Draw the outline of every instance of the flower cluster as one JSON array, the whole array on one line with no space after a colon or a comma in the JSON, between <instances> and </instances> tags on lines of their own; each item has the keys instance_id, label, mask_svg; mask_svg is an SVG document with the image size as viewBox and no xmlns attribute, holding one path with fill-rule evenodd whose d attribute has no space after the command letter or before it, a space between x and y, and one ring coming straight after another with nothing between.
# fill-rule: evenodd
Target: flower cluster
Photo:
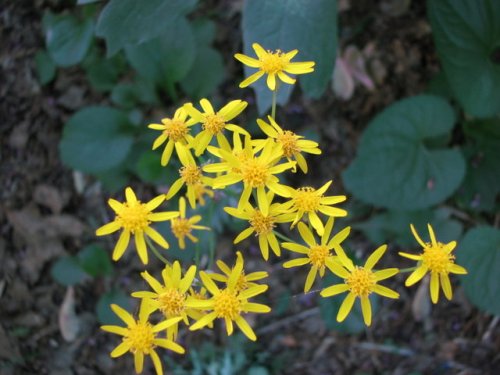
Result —
<instances>
[{"instance_id":1,"label":"flower cluster","mask_svg":"<svg viewBox=\"0 0 500 375\"><path fill-rule=\"evenodd\" d=\"M126 202L110 199L109 204L115 213L115 219L96 230L96 235L101 236L121 231L113 253L113 260L118 261L127 249L132 235L140 259L144 265L148 265L148 250L166 263L159 280L145 270L140 274L150 288L132 293L140 302L138 320L115 304L111 307L127 326L105 326L101 329L123 336L122 341L110 354L114 358L129 351L134 354L136 372L142 372L144 355L150 355L158 375L163 371L156 348L160 347L179 353L185 350L176 342L180 327L188 327L191 331L214 327L215 321L222 321L229 336L234 332L234 324L249 340L257 340L256 334L245 315L270 313L271 307L252 300L267 291L268 286L258 282L268 276L264 271L244 273L244 253L238 251L232 268L221 260L215 261L220 272L198 269L199 265L190 265L184 271L181 263L167 261L155 246L168 250L169 244L161 234L151 226L156 222L169 222L172 235L177 239L180 250L198 242L196 231L212 229L199 214L191 214L189 210L205 204L205 199L212 199L217 190L236 185L240 192L233 207L223 207L226 213L249 224L234 240L234 244L239 244L253 234L257 239L264 261L284 256L283 268L306 267L308 271L304 284L304 292L310 292L317 280L329 272L340 278L341 282L316 290L325 298L347 293L337 314L337 321L343 321L352 309L355 300L359 298L365 324L369 326L372 321L370 295L374 293L389 298L399 298L399 293L379 283L399 273L399 268L375 269L376 265L387 250L387 245L382 245L369 255L364 265L357 265L343 248L352 228L334 228L335 219L347 216L347 211L338 205L347 200L346 196L329 193L333 181L326 181L320 186L289 186L281 175L286 172L306 174L309 170L308 158L321 154L319 144L279 124L275 117L275 101L271 116L256 121L265 137L255 137L236 121L249 104L242 100L232 100L217 111L208 99L202 99L199 104L187 103L176 110L172 118L163 118L160 124L150 124L149 128L161 132L152 145L153 150L164 146L160 161L163 166L168 165L174 153L180 163L179 176L171 185L167 193L155 197L145 204L141 202L129 186L125 191ZM408 287L430 272L431 301L437 302L440 284L448 300L452 295L449 273L464 274L465 269L455 264L451 252L457 243L441 244L429 225L430 242L424 242L411 226L416 239L423 248L423 253L419 255L404 253L400 255L420 262L405 283ZM290 62L297 52L266 51L256 42L253 46L257 59L236 53L235 58L258 71L242 82L239 87L246 87L264 75L269 89L276 92L280 81L293 85L296 80L289 75L311 73L314 69L314 62ZM170 204L177 196L174 210L156 212L162 204ZM297 242L281 232L286 231L288 236L300 238Z\"/></svg>"}]
</instances>

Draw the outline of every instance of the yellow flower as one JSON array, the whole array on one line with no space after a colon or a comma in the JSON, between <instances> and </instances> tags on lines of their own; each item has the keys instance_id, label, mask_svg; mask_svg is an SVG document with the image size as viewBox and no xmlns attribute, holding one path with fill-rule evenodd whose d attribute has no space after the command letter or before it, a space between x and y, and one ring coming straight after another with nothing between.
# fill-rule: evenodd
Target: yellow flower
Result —
<instances>
[{"instance_id":1,"label":"yellow flower","mask_svg":"<svg viewBox=\"0 0 500 375\"><path fill-rule=\"evenodd\" d=\"M249 221L250 226L244 230L235 238L233 243L237 244L255 232L258 237L259 245L263 258L268 261L269 255L269 246L277 257L281 255L279 243L273 231L276 224L281 223L290 222L294 219L294 214L287 213L282 204L272 202L274 195L270 190L267 194L267 201L269 205L268 209L259 205L259 208L254 208L248 201L241 207L236 208L230 207L225 207L224 210L229 214L240 219Z\"/></svg>"},{"instance_id":2,"label":"yellow flower","mask_svg":"<svg viewBox=\"0 0 500 375\"><path fill-rule=\"evenodd\" d=\"M265 214L268 213L269 204L265 189L266 187L275 193L281 196L289 196L289 190L286 186L279 184L279 179L275 175L280 173L293 167L295 162L278 163L283 153L281 146L269 139L264 146L261 153L257 156L255 151L251 147L249 138L247 137L244 150L237 156L221 148L217 150L224 162L211 164L204 166L203 170L211 173L226 172L226 174L213 178L213 186L215 189L222 188L243 181L244 187L238 206L242 206L249 198L253 190L256 189L259 206L263 208Z\"/></svg>"},{"instance_id":3,"label":"yellow flower","mask_svg":"<svg viewBox=\"0 0 500 375\"><path fill-rule=\"evenodd\" d=\"M133 316L117 305L112 304L111 307L115 313L128 327L109 325L100 326L105 331L113 333L122 336L122 341L110 354L112 358L120 357L128 351L134 354L135 369L136 373L141 373L143 369L144 359L145 354L151 356L157 375L162 375L163 371L160 358L154 349L158 346L182 354L185 352L184 348L171 340L163 338L157 338L158 333L178 323L182 318L179 317L166 320L154 325L150 324L148 321L149 314L146 308L141 307L138 320L135 320Z\"/></svg>"},{"instance_id":4,"label":"yellow flower","mask_svg":"<svg viewBox=\"0 0 500 375\"><path fill-rule=\"evenodd\" d=\"M248 103L241 100L234 100L230 102L217 112L215 112L210 102L206 99L202 99L200 103L204 112L201 112L190 103L185 104L184 108L189 115L197 122L201 122L203 130L194 138L193 145L196 156L202 155L214 136L217 138L220 147L224 144L228 143L223 131L226 129L231 131L240 133L246 135L250 134L241 127L234 124L227 123L240 114L246 107Z\"/></svg>"},{"instance_id":5,"label":"yellow flower","mask_svg":"<svg viewBox=\"0 0 500 375\"><path fill-rule=\"evenodd\" d=\"M140 274L154 291L140 291L132 293L133 297L140 298L146 301L146 305L150 307L150 313L159 310L167 320L173 318L180 317L185 324L189 325L189 318L196 319L200 318L199 312L185 307L185 302L196 274L196 266L191 266L182 277L181 267L179 262L175 261L172 266L168 265L162 270L163 285L146 271ZM167 327L167 337L171 340L175 340L178 332L178 323Z\"/></svg>"},{"instance_id":6,"label":"yellow flower","mask_svg":"<svg viewBox=\"0 0 500 375\"><path fill-rule=\"evenodd\" d=\"M178 146L183 145L188 146L192 144L194 138L189 134L190 128L192 125L196 124L196 120L193 119L187 120L188 115L185 109L182 107L177 109L173 118L166 118L162 119L162 124L152 124L148 125L148 128L162 131L161 135L157 137L153 144L152 149L155 150L164 143L168 141L161 157L161 165L166 166L170 160L174 147L179 154Z\"/></svg>"},{"instance_id":7,"label":"yellow flower","mask_svg":"<svg viewBox=\"0 0 500 375\"><path fill-rule=\"evenodd\" d=\"M324 226L316 212L320 212L330 217L343 217L347 216L347 211L336 207L331 206L346 200L346 196L342 195L338 196L323 196L333 181L329 181L317 190L312 187L303 187L296 189L289 188L291 197L291 199L288 203L292 212L296 212L295 218L292 224L292 228L302 218L304 214L307 214L309 221L320 236L323 234Z\"/></svg>"},{"instance_id":8,"label":"yellow flower","mask_svg":"<svg viewBox=\"0 0 500 375\"><path fill-rule=\"evenodd\" d=\"M99 236L107 235L122 229L119 239L114 249L112 257L114 261L119 260L127 248L129 244L131 233L135 238L136 249L141 260L144 264L148 264L148 256L145 235L146 235L166 250L169 246L166 240L155 230L150 225L151 222L167 221L178 216L179 212L164 212L152 213L165 199L164 195L159 196L146 203L142 203L137 199L135 194L131 188L127 187L125 191L126 198L126 202L121 203L113 199L109 199L108 203L116 214L114 221L104 225L96 230L96 235Z\"/></svg>"},{"instance_id":9,"label":"yellow flower","mask_svg":"<svg viewBox=\"0 0 500 375\"><path fill-rule=\"evenodd\" d=\"M296 134L291 131L282 129L271 116L268 116L269 124L258 118L257 122L262 131L269 137L276 140L276 142L282 146L283 152L283 156L287 158L289 161L296 160L300 168L304 173L308 173L308 166L302 152L320 155L321 151L318 147L318 143L310 140L303 139L304 137ZM264 145L265 140L255 140L254 143L258 148Z\"/></svg>"},{"instance_id":10,"label":"yellow flower","mask_svg":"<svg viewBox=\"0 0 500 375\"><path fill-rule=\"evenodd\" d=\"M319 272L320 277L324 277L326 267L336 273L341 267L338 262L336 255L332 254L331 249L338 249L342 250L341 243L346 239L350 232L351 227L346 227L330 239L331 232L333 228L334 219L330 217L326 224L325 229L319 244L316 241L313 234L305 224L301 222L298 225L298 229L302 238L308 246L288 242L282 243L283 248L305 255L305 257L295 259L288 261L282 265L286 268L290 268L310 264L311 268L307 276L304 288L305 293L310 290L315 280L317 273Z\"/></svg>"},{"instance_id":11,"label":"yellow flower","mask_svg":"<svg viewBox=\"0 0 500 375\"><path fill-rule=\"evenodd\" d=\"M268 277L268 273L264 271L253 272L247 275L245 274L244 269L241 274L236 283L235 287L235 291L240 292L258 285L260 285L253 282L259 280ZM230 268L226 263L219 259L216 263L218 267L224 274L212 273L208 274L209 277L216 281L226 283L226 287L227 286L231 273L234 268ZM243 269L244 265L244 260L241 252L237 251L237 258L235 267L240 267Z\"/></svg>"},{"instance_id":12,"label":"yellow flower","mask_svg":"<svg viewBox=\"0 0 500 375\"><path fill-rule=\"evenodd\" d=\"M427 272L430 272L430 291L432 302L437 304L439 297L439 288L440 284L446 299L451 300L452 296L452 290L449 278L449 273L458 274L467 274L466 269L454 263L455 256L450 253L455 249L457 242L453 241L446 244L437 241L432 226L428 223L428 229L431 242L424 242L420 237L411 223L411 230L418 243L422 246L423 252L419 255L410 254L402 252L398 253L402 256L419 262L416 269L406 280L405 285L410 286L421 280Z\"/></svg>"},{"instance_id":13,"label":"yellow flower","mask_svg":"<svg viewBox=\"0 0 500 375\"><path fill-rule=\"evenodd\" d=\"M321 292L321 296L328 297L336 295L345 292L349 292L340 306L336 321L341 322L347 317L353 306L356 296L360 299L363 317L366 325L370 327L372 317L371 306L369 295L373 292L386 297L395 299L399 298L399 294L391 289L378 284L379 281L386 279L395 275L400 271L396 268L390 268L376 271L372 269L386 251L387 245L382 245L371 254L363 267L358 266L354 266L353 262L349 259L342 249L336 249L339 260L343 266L340 269L332 270L336 275L344 279L345 284L337 284L326 288Z\"/></svg>"},{"instance_id":14,"label":"yellow flower","mask_svg":"<svg viewBox=\"0 0 500 375\"><path fill-rule=\"evenodd\" d=\"M200 206L204 206L206 202L204 196L207 195L210 199L214 198L214 193L212 189L209 186L202 183L198 183L193 185L194 194L197 202L198 201L200 205Z\"/></svg>"},{"instance_id":15,"label":"yellow flower","mask_svg":"<svg viewBox=\"0 0 500 375\"><path fill-rule=\"evenodd\" d=\"M210 185L212 179L203 175L200 167L196 163L188 148L180 144L177 149L178 155L182 165L179 171L180 178L173 183L166 195L166 199L171 199L185 184L187 187L187 194L188 200L192 208L195 208L197 197L197 191L200 185L205 186Z\"/></svg>"},{"instance_id":16,"label":"yellow flower","mask_svg":"<svg viewBox=\"0 0 500 375\"><path fill-rule=\"evenodd\" d=\"M190 326L190 330L196 330L205 327L216 319L224 319L226 326L227 334L231 335L234 329L233 321L250 340L255 341L256 336L253 330L246 320L243 318L242 313L268 313L271 309L265 305L248 301L249 299L262 293L268 289L268 285L258 285L250 287L247 289L238 291L238 284L241 279L243 268L243 262L237 262L235 266L231 271L227 281L226 288L220 289L208 274L202 271L200 273L200 277L207 290L212 294L211 298L203 300L193 298L187 300L186 305L190 307L202 310L210 311L209 313L192 325Z\"/></svg>"},{"instance_id":17,"label":"yellow flower","mask_svg":"<svg viewBox=\"0 0 500 375\"><path fill-rule=\"evenodd\" d=\"M287 84L294 84L296 80L285 73L297 75L309 73L314 71L314 67L315 63L311 61L303 62L291 62L291 60L298 52L298 50L293 50L289 52L285 53L279 50L273 52L264 50L258 43L253 43L252 46L257 56L257 59L241 54L235 54L235 58L244 64L252 68L256 68L259 70L240 83L239 87L243 88L248 86L257 80L265 74L267 74L267 85L270 90L274 91L277 85L276 80L278 79Z\"/></svg>"},{"instance_id":18,"label":"yellow flower","mask_svg":"<svg viewBox=\"0 0 500 375\"><path fill-rule=\"evenodd\" d=\"M186 218L186 206L185 199L181 197L179 200L179 208L180 216L171 220L171 230L174 235L179 241L179 246L181 249L185 249L185 237L187 237L194 243L198 242L198 239L192 235L192 229L201 230L210 230L210 228L196 224L203 218L199 215L196 215L190 218Z\"/></svg>"}]
</instances>

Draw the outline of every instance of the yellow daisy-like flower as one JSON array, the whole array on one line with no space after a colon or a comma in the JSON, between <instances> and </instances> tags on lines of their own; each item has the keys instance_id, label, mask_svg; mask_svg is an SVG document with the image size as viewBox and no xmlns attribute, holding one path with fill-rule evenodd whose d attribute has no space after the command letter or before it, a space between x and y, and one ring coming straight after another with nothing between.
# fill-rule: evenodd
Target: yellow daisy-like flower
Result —
<instances>
[{"instance_id":1,"label":"yellow daisy-like flower","mask_svg":"<svg viewBox=\"0 0 500 375\"><path fill-rule=\"evenodd\" d=\"M134 235L137 253L144 264L148 264L148 256L145 236L149 237L160 246L167 249L169 246L166 240L155 230L150 225L151 222L155 222L166 221L179 216L179 212L164 212L152 213L165 199L164 195L158 196L147 203L143 203L137 199L135 194L131 188L127 187L125 191L126 202L122 203L110 198L107 202L116 214L114 221L104 225L96 230L96 235L101 236L113 233L121 229L122 231L114 249L112 257L114 261L119 260L127 248L131 235Z\"/></svg>"},{"instance_id":2,"label":"yellow daisy-like flower","mask_svg":"<svg viewBox=\"0 0 500 375\"><path fill-rule=\"evenodd\" d=\"M250 226L244 230L234 239L233 243L237 244L249 236L254 233L258 236L259 246L264 259L268 261L269 255L269 246L276 256L281 256L281 251L279 243L273 230L277 223L291 222L294 218L295 214L286 212L282 204L272 202L274 195L270 190L267 195L268 208L261 206L254 208L248 201L241 207L236 208L230 207L225 207L224 210L229 214L240 219L249 221Z\"/></svg>"},{"instance_id":3,"label":"yellow daisy-like flower","mask_svg":"<svg viewBox=\"0 0 500 375\"><path fill-rule=\"evenodd\" d=\"M197 311L186 307L185 302L196 274L196 266L191 266L186 272L183 278L180 262L176 261L171 266L167 265L162 271L163 284L153 277L146 270L140 274L154 291L140 291L132 293L133 297L140 298L146 301L146 305L151 309L150 312L160 310L164 317L168 319L180 317L185 324L189 325L189 318L196 319L200 317ZM173 324L167 328L167 337L171 340L175 340L178 332L178 324Z\"/></svg>"},{"instance_id":4,"label":"yellow daisy-like flower","mask_svg":"<svg viewBox=\"0 0 500 375\"><path fill-rule=\"evenodd\" d=\"M304 137L296 134L291 131L282 129L271 116L268 116L269 124L258 118L257 122L262 131L269 137L276 140L276 142L282 146L283 152L283 156L287 158L289 161L296 160L300 168L304 173L308 173L308 166L302 152L319 155L321 151L318 147L318 143L310 140L303 139ZM265 140L255 140L254 143L258 149L264 145Z\"/></svg>"},{"instance_id":5,"label":"yellow daisy-like flower","mask_svg":"<svg viewBox=\"0 0 500 375\"><path fill-rule=\"evenodd\" d=\"M320 212L330 217L343 217L347 216L347 211L336 207L332 207L332 205L346 201L346 196L342 195L338 196L324 196L324 194L332 183L330 180L317 190L312 187L303 187L296 189L289 188L291 199L288 203L291 211L296 213L295 218L292 224L292 228L306 213L311 224L320 236L323 235L324 225L316 212Z\"/></svg>"},{"instance_id":6,"label":"yellow daisy-like flower","mask_svg":"<svg viewBox=\"0 0 500 375\"><path fill-rule=\"evenodd\" d=\"M178 193L181 188L185 185L187 186L187 191L186 195L191 207L195 209L198 189L200 185L207 186L212 183L212 179L203 175L202 170L196 163L188 148L183 145L179 145L177 149L178 155L182 165L179 171L180 178L173 183L166 195L166 199L170 199Z\"/></svg>"},{"instance_id":7,"label":"yellow daisy-like flower","mask_svg":"<svg viewBox=\"0 0 500 375\"><path fill-rule=\"evenodd\" d=\"M224 144L228 143L224 133L225 129L246 135L250 134L238 125L228 123L242 112L249 103L241 100L233 100L216 112L213 108L210 102L206 99L202 99L200 103L204 112L201 112L190 103L185 104L184 108L191 117L197 122L201 122L203 130L194 138L193 146L196 156L202 155L214 136L217 138L220 147Z\"/></svg>"},{"instance_id":8,"label":"yellow daisy-like flower","mask_svg":"<svg viewBox=\"0 0 500 375\"><path fill-rule=\"evenodd\" d=\"M185 199L181 197L179 200L179 210L180 216L171 220L171 230L174 235L179 241L179 246L181 249L185 249L185 237L188 237L192 242L197 243L198 239L194 237L192 233L193 229L200 230L210 230L210 228L202 225L197 225L198 222L202 220L202 218L200 215L196 215L190 218L186 218L186 206Z\"/></svg>"},{"instance_id":9,"label":"yellow daisy-like flower","mask_svg":"<svg viewBox=\"0 0 500 375\"><path fill-rule=\"evenodd\" d=\"M246 87L253 83L265 74L267 74L267 85L272 92L277 88L277 79L288 84L293 84L297 81L286 73L295 75L300 74L304 74L313 72L315 63L311 61L303 62L291 62L291 59L299 52L296 49L286 53L279 50L274 51L267 51L257 43L253 43L252 46L257 56L257 59L241 54L235 54L235 58L244 64L252 68L256 68L259 70L240 83L239 87L242 88Z\"/></svg>"},{"instance_id":10,"label":"yellow daisy-like flower","mask_svg":"<svg viewBox=\"0 0 500 375\"><path fill-rule=\"evenodd\" d=\"M402 256L419 262L416 269L406 280L405 285L410 286L418 282L430 271L430 291L432 302L437 304L439 297L439 288L440 284L446 299L451 300L453 293L449 278L449 274L467 274L467 270L461 266L454 263L455 256L451 254L457 244L455 240L446 244L437 241L432 225L428 224L428 229L431 242L424 242L419 236L412 223L411 230L416 240L423 247L423 252L419 255L410 254L402 252L398 253Z\"/></svg>"},{"instance_id":11,"label":"yellow daisy-like flower","mask_svg":"<svg viewBox=\"0 0 500 375\"><path fill-rule=\"evenodd\" d=\"M238 206L242 206L248 201L253 189L256 189L259 206L263 208L265 214L268 213L269 204L265 188L269 189L280 196L290 196L289 188L283 185L279 184L279 179L275 175L292 168L296 162L288 162L277 164L281 158L283 152L281 146L269 139L258 156L251 146L248 138L243 152L237 156L223 149L218 149L218 153L221 155L224 162L206 165L202 170L213 173L226 172L226 174L213 178L213 187L216 189L225 187L242 181L244 185L243 191Z\"/></svg>"},{"instance_id":12,"label":"yellow daisy-like flower","mask_svg":"<svg viewBox=\"0 0 500 375\"><path fill-rule=\"evenodd\" d=\"M253 330L246 320L243 318L242 313L267 313L271 311L269 307L262 304L250 302L247 300L264 292L268 289L268 285L256 285L242 291L238 291L237 289L243 270L243 264L238 262L232 270L227 281L227 287L223 289L219 288L208 274L202 271L200 273L200 277L207 290L212 294L211 298L204 300L194 299L188 299L186 303L189 307L209 311L209 313L192 325L190 326L190 330L196 330L204 327L211 323L216 319L224 319L226 326L227 334L231 335L234 329L233 321L250 340L255 341L256 336Z\"/></svg>"},{"instance_id":13,"label":"yellow daisy-like flower","mask_svg":"<svg viewBox=\"0 0 500 375\"><path fill-rule=\"evenodd\" d=\"M368 296L373 292L382 296L395 299L399 298L399 294L391 289L378 284L379 281L389 278L395 275L400 271L396 268L390 268L376 271L372 269L386 251L388 245L382 245L373 252L368 258L364 266L355 266L342 249L336 249L339 260L343 266L340 269L332 270L336 275L344 279L345 283L333 285L326 288L319 294L324 297L330 297L344 292L348 293L341 305L337 317L337 322L343 322L351 310L357 296L360 300L363 318L366 325L370 327L372 318L371 304Z\"/></svg>"},{"instance_id":14,"label":"yellow daisy-like flower","mask_svg":"<svg viewBox=\"0 0 500 375\"><path fill-rule=\"evenodd\" d=\"M205 195L211 199L215 198L214 197L214 193L213 191L209 186L202 183L198 183L193 185L193 188L196 200L200 205L200 206L204 206L206 203L205 199Z\"/></svg>"},{"instance_id":15,"label":"yellow daisy-like flower","mask_svg":"<svg viewBox=\"0 0 500 375\"><path fill-rule=\"evenodd\" d=\"M244 260L241 252L237 251L237 257L236 264L234 268L230 268L226 263L219 259L216 263L218 267L222 272L224 274L212 273L208 274L213 280L225 283L228 287L228 282L231 275L232 270L236 267L240 267L240 263L243 270L244 266ZM268 277L268 273L264 271L253 272L247 275L245 273L242 269L241 274L236 283L235 288L236 292L240 292L258 285L260 285L253 282L259 280Z\"/></svg>"},{"instance_id":16,"label":"yellow daisy-like flower","mask_svg":"<svg viewBox=\"0 0 500 375\"><path fill-rule=\"evenodd\" d=\"M342 271L336 255L332 254L332 249L342 251L341 244L349 235L351 228L347 227L342 230L330 239L331 232L333 228L334 219L330 217L326 224L325 229L319 244L316 241L313 234L305 224L301 222L298 225L299 232L302 238L308 246L305 246L289 242L282 243L282 247L291 251L305 255L305 257L295 259L288 261L282 265L286 268L290 268L305 265L310 265L311 267L306 279L304 289L304 293L308 292L311 288L319 271L320 278L324 276L326 267L335 273Z\"/></svg>"},{"instance_id":17,"label":"yellow daisy-like flower","mask_svg":"<svg viewBox=\"0 0 500 375\"><path fill-rule=\"evenodd\" d=\"M192 144L194 138L190 134L190 127L196 123L196 120L192 119L187 120L188 114L185 109L182 107L175 111L173 118L165 118L161 120L163 124L156 124L156 123L148 125L148 128L162 131L161 135L154 141L152 148L154 150L161 146L161 145L167 141L167 143L161 157L161 165L166 166L170 160L174 147L179 154L178 146L181 145L188 146Z\"/></svg>"},{"instance_id":18,"label":"yellow daisy-like flower","mask_svg":"<svg viewBox=\"0 0 500 375\"><path fill-rule=\"evenodd\" d=\"M146 309L141 306L138 321L126 311L117 305L113 304L110 306L115 313L128 327L109 325L100 326L105 331L113 333L122 336L122 341L110 354L112 358L120 357L127 352L133 353L136 373L141 373L143 369L144 359L144 355L149 355L153 362L157 374L162 375L163 371L161 361L155 349L157 347L161 347L182 354L186 351L183 348L172 340L157 337L158 333L178 323L182 318L178 317L166 320L154 325L148 322L149 314Z\"/></svg>"}]
</instances>

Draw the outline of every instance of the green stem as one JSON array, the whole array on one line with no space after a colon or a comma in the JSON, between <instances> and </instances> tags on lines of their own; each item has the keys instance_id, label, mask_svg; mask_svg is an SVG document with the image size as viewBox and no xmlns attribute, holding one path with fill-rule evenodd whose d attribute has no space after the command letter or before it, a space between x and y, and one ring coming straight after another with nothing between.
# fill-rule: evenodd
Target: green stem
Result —
<instances>
[{"instance_id":1,"label":"green stem","mask_svg":"<svg viewBox=\"0 0 500 375\"><path fill-rule=\"evenodd\" d=\"M295 243L295 241L294 241L290 238L276 231L273 231L274 234L279 238L283 240L288 242Z\"/></svg>"},{"instance_id":2,"label":"green stem","mask_svg":"<svg viewBox=\"0 0 500 375\"><path fill-rule=\"evenodd\" d=\"M273 90L272 99L272 105L271 116L275 121L276 108L277 94L278 90L278 86L276 84L275 90Z\"/></svg>"},{"instance_id":3,"label":"green stem","mask_svg":"<svg viewBox=\"0 0 500 375\"><path fill-rule=\"evenodd\" d=\"M160 260L167 265L170 265L170 263L166 258L162 256L156 247L146 235L145 237L147 244L155 256Z\"/></svg>"}]
</instances>

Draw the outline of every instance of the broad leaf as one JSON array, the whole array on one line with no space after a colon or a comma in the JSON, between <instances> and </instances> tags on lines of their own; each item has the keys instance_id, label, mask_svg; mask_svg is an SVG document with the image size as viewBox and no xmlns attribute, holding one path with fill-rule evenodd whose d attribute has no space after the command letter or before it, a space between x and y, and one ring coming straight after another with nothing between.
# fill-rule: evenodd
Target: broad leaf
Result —
<instances>
[{"instance_id":1,"label":"broad leaf","mask_svg":"<svg viewBox=\"0 0 500 375\"><path fill-rule=\"evenodd\" d=\"M78 261L78 259L72 256L66 256L58 259L53 265L51 269L51 274L54 280L61 284L65 286L69 286L74 285L85 280L88 276L82 268Z\"/></svg>"},{"instance_id":2,"label":"broad leaf","mask_svg":"<svg viewBox=\"0 0 500 375\"><path fill-rule=\"evenodd\" d=\"M192 10L197 1L195 0L150 0L146 1L128 0L111 0L102 11L99 18L96 29L96 35L105 38L107 47L107 53L109 57L114 54L119 50L129 44L139 44L147 41L163 33L165 29ZM182 37L181 32L176 33L174 29L174 34L178 37Z\"/></svg>"},{"instance_id":3,"label":"broad leaf","mask_svg":"<svg viewBox=\"0 0 500 375\"><path fill-rule=\"evenodd\" d=\"M464 287L466 295L478 307L485 311L496 315L500 315L500 284L498 277L500 270L500 230L490 227L483 227L473 228L468 232L456 251L457 263L467 269L468 274L459 276Z\"/></svg>"},{"instance_id":4,"label":"broad leaf","mask_svg":"<svg viewBox=\"0 0 500 375\"><path fill-rule=\"evenodd\" d=\"M100 297L96 305L96 312L98 321L102 324L118 325L123 326L124 324L122 320L111 310L110 305L115 304L130 312L132 306L130 297L122 291L117 289L113 289Z\"/></svg>"},{"instance_id":5,"label":"broad leaf","mask_svg":"<svg viewBox=\"0 0 500 375\"><path fill-rule=\"evenodd\" d=\"M497 202L497 197L500 192L500 120L496 119L479 121L464 124L464 131L467 137L467 142L464 151L467 158L467 173L465 177L464 183L459 192L458 196L462 204L468 209L493 212L497 212L499 208Z\"/></svg>"},{"instance_id":6,"label":"broad leaf","mask_svg":"<svg viewBox=\"0 0 500 375\"><path fill-rule=\"evenodd\" d=\"M45 38L47 49L52 59L58 66L65 67L77 64L83 60L91 44L93 36L93 23L91 19L79 20L75 17L71 15L55 15L49 12L44 15L43 21L45 32Z\"/></svg>"},{"instance_id":7,"label":"broad leaf","mask_svg":"<svg viewBox=\"0 0 500 375\"><path fill-rule=\"evenodd\" d=\"M358 155L343 175L345 186L356 197L363 201L377 206L400 210L414 210L426 208L443 201L455 192L462 181L465 173L465 165L463 157L459 150L446 148L443 139L449 137L455 118L453 110L443 98L422 95L397 102L386 109L371 121L362 137L358 149Z\"/></svg>"},{"instance_id":8,"label":"broad leaf","mask_svg":"<svg viewBox=\"0 0 500 375\"><path fill-rule=\"evenodd\" d=\"M286 52L297 48L299 52L292 61L316 61L315 72L300 77L301 86L307 95L316 98L320 96L325 90L334 68L337 45L337 14L336 1L326 0L315 0L313 6L309 0L245 0L242 23L244 47L244 54L255 57L255 53L251 47L254 42L261 44L264 48L272 50L279 49ZM259 112L264 113L271 105L271 93L265 84L265 80L262 78L252 85L256 93ZM287 102L291 92L290 85L282 84L279 91L278 103L283 104ZM245 67L245 74L247 78L255 69Z\"/></svg>"},{"instance_id":9,"label":"broad leaf","mask_svg":"<svg viewBox=\"0 0 500 375\"><path fill-rule=\"evenodd\" d=\"M185 18L179 18L172 22L163 25L164 32L159 36L149 41L139 45L129 46L126 49L126 55L130 63L138 72L143 77L154 82L159 86L165 88L172 88L174 84L186 76L195 60L196 50L195 40L191 26Z\"/></svg>"},{"instance_id":10,"label":"broad leaf","mask_svg":"<svg viewBox=\"0 0 500 375\"><path fill-rule=\"evenodd\" d=\"M93 244L94 245L89 245L82 249L78 254L78 259L82 269L89 275L93 277L104 276L111 275L113 270L109 255L101 246Z\"/></svg>"},{"instance_id":11,"label":"broad leaf","mask_svg":"<svg viewBox=\"0 0 500 375\"><path fill-rule=\"evenodd\" d=\"M45 85L54 79L56 72L56 68L53 61L50 57L47 52L43 51L38 51L35 57L35 61L37 73L39 80L41 85Z\"/></svg>"},{"instance_id":12,"label":"broad leaf","mask_svg":"<svg viewBox=\"0 0 500 375\"><path fill-rule=\"evenodd\" d=\"M71 117L65 126L60 147L61 158L66 165L86 173L101 173L113 169L125 160L133 143L133 137L128 133L129 121L126 115L115 109L107 107L86 107Z\"/></svg>"},{"instance_id":13,"label":"broad leaf","mask_svg":"<svg viewBox=\"0 0 500 375\"><path fill-rule=\"evenodd\" d=\"M500 113L500 2L496 0L428 0L428 9L434 37L440 59L449 83L455 96L470 115L480 117L489 117Z\"/></svg>"}]
</instances>

